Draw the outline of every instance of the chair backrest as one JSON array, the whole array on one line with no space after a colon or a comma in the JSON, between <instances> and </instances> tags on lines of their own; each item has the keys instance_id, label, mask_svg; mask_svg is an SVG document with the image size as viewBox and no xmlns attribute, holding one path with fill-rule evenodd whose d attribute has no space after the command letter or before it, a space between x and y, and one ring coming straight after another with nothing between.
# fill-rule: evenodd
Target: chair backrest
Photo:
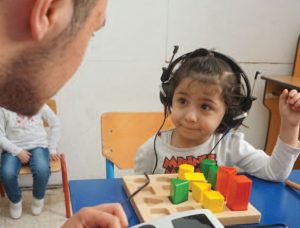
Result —
<instances>
[{"instance_id":1,"label":"chair backrest","mask_svg":"<svg viewBox=\"0 0 300 228\"><path fill-rule=\"evenodd\" d=\"M136 153L139 147L148 139L157 132L163 121L164 117L163 112L111 112L102 114L100 123L101 133L102 149L102 153L108 160L114 164L120 169L130 169L134 168L134 162ZM164 125L163 129L169 129L173 127L171 120L168 117ZM110 177L114 176L112 174Z\"/></svg>"},{"instance_id":2,"label":"chair backrest","mask_svg":"<svg viewBox=\"0 0 300 228\"><path fill-rule=\"evenodd\" d=\"M57 162L50 162L51 170L51 172L57 172L61 170L61 165L59 161ZM51 100L48 100L47 104L56 114L57 110L56 101L54 99L50 99ZM23 165L21 169L20 170L20 174L22 175L26 174L30 174L31 172L31 168L27 165ZM45 120L44 122L44 126L47 127L48 127L48 124Z\"/></svg>"},{"instance_id":3,"label":"chair backrest","mask_svg":"<svg viewBox=\"0 0 300 228\"><path fill-rule=\"evenodd\" d=\"M56 102L54 99L50 99L49 101L48 99L47 105L51 108L54 113L57 113L57 109ZM45 120L44 122L44 126L47 127L48 127L48 124Z\"/></svg>"}]
</instances>

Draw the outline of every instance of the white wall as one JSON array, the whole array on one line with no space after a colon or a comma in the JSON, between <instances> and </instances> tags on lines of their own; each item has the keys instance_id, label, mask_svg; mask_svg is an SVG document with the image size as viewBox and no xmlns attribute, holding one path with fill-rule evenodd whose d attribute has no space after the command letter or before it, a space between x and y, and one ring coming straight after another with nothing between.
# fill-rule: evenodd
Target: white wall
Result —
<instances>
[{"instance_id":1,"label":"white wall","mask_svg":"<svg viewBox=\"0 0 300 228\"><path fill-rule=\"evenodd\" d=\"M147 0L110 0L108 5L107 22L105 28L96 34L92 39L84 61L76 75L56 96L58 104L58 114L62 122L63 134L60 145L60 149L65 152L68 166L69 179L100 178L105 176L105 161L101 154L99 118L102 113L110 111L158 111L163 110L158 98L158 86L160 82L161 68L166 60L170 58L172 46L176 44L180 45L178 56L183 53L201 47L214 48L235 58L246 72L252 84L256 69L266 75L290 75L292 68L297 40L300 33L300 0L249 0L245 1L235 0L224 1L220 0L161 0L157 1ZM246 122L249 128L245 129L246 137L255 147L264 148L267 128L268 112L262 105L262 97L264 86L264 81L259 79L256 84L254 95L259 98L255 103ZM120 176L124 172L117 172Z\"/></svg>"}]
</instances>

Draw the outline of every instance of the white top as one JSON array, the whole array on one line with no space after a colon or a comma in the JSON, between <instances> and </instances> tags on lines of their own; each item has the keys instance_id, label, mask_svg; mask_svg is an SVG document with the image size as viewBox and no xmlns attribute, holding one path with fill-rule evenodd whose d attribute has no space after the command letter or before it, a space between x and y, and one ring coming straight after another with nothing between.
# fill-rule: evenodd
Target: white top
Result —
<instances>
[{"instance_id":1,"label":"white top","mask_svg":"<svg viewBox=\"0 0 300 228\"><path fill-rule=\"evenodd\" d=\"M286 179L290 173L297 158L300 152L300 148L293 148L284 143L279 137L278 139L271 156L267 155L263 150L256 149L244 139L244 134L240 132L232 130L222 139L213 151L212 158L216 157L218 166L227 166L232 167L234 166L249 174L263 179L275 181L282 181ZM156 149L158 157L158 163L155 172L157 174L170 173L177 173L179 164L186 163L196 166L196 171L199 171L200 162L211 150L222 136L222 134L214 134L204 143L198 146L191 148L177 148L171 145L170 146L172 130L167 131L162 131L160 137L157 137L156 142ZM144 144L140 148L137 153L135 163L135 171L137 174L141 174L145 171L146 173L151 174L155 165L154 142L154 135Z\"/></svg>"},{"instance_id":2,"label":"white top","mask_svg":"<svg viewBox=\"0 0 300 228\"><path fill-rule=\"evenodd\" d=\"M56 151L60 136L60 122L56 115L50 108L48 105L44 105L40 111L35 115L30 117L21 115L16 113L0 107L0 145L1 149L6 151L10 153L15 156L23 150L29 150L38 147L44 147L49 149L50 154L56 154ZM43 120L47 121L50 129L45 129Z\"/></svg>"}]
</instances>

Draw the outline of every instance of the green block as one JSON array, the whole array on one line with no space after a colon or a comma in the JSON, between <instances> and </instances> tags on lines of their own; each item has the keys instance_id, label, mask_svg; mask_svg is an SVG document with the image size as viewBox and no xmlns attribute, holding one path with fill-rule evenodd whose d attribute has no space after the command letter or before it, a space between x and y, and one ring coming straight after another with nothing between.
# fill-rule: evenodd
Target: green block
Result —
<instances>
[{"instance_id":1,"label":"green block","mask_svg":"<svg viewBox=\"0 0 300 228\"><path fill-rule=\"evenodd\" d=\"M218 166L216 165L213 165L209 166L207 181L210 183L211 183L212 189L214 189L215 191L217 176L218 170Z\"/></svg>"},{"instance_id":2,"label":"green block","mask_svg":"<svg viewBox=\"0 0 300 228\"><path fill-rule=\"evenodd\" d=\"M171 200L173 204L178 204L188 200L189 188L189 181L185 180L177 179L178 178L175 178L171 179L170 197Z\"/></svg>"},{"instance_id":3,"label":"green block","mask_svg":"<svg viewBox=\"0 0 300 228\"><path fill-rule=\"evenodd\" d=\"M207 159L203 159L201 162L200 167L201 172L202 172L207 180L208 176L208 171L210 166L212 166L216 165L216 161L214 160Z\"/></svg>"}]
</instances>

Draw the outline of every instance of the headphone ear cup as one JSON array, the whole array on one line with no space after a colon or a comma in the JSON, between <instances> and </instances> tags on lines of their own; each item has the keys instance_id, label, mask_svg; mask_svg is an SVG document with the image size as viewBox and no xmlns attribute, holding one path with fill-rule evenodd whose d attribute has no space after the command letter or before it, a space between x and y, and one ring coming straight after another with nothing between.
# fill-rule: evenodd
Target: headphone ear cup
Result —
<instances>
[{"instance_id":1,"label":"headphone ear cup","mask_svg":"<svg viewBox=\"0 0 300 228\"><path fill-rule=\"evenodd\" d=\"M230 119L232 119L230 113L226 112L225 115L224 115L222 120L216 131L219 133L223 133L227 130L225 129L231 129L232 124Z\"/></svg>"},{"instance_id":2,"label":"headphone ear cup","mask_svg":"<svg viewBox=\"0 0 300 228\"><path fill-rule=\"evenodd\" d=\"M242 109L244 112L248 112L249 111L251 107L253 102L255 99L254 97L245 97L245 99L242 105Z\"/></svg>"},{"instance_id":3,"label":"headphone ear cup","mask_svg":"<svg viewBox=\"0 0 300 228\"><path fill-rule=\"evenodd\" d=\"M159 93L161 103L168 108L171 108L172 104L172 102L170 92L169 83L162 83L162 85L161 83L159 87L160 89L160 95Z\"/></svg>"},{"instance_id":4,"label":"headphone ear cup","mask_svg":"<svg viewBox=\"0 0 300 228\"><path fill-rule=\"evenodd\" d=\"M252 105L253 100L255 100L255 98L251 97L244 97L243 101L242 101L240 106L230 108L225 114L223 118L221 123L218 128L218 132L222 133L227 129L233 129L239 127L242 123L244 119L247 115L247 113L250 109Z\"/></svg>"},{"instance_id":5,"label":"headphone ear cup","mask_svg":"<svg viewBox=\"0 0 300 228\"><path fill-rule=\"evenodd\" d=\"M228 129L233 129L239 127L243 121L244 117L243 117L236 119L234 118L241 115L246 112L244 112L239 108L230 108L225 114L223 118L221 123L217 129L217 130L219 133L223 133ZM246 115L245 116L246 118Z\"/></svg>"}]
</instances>

